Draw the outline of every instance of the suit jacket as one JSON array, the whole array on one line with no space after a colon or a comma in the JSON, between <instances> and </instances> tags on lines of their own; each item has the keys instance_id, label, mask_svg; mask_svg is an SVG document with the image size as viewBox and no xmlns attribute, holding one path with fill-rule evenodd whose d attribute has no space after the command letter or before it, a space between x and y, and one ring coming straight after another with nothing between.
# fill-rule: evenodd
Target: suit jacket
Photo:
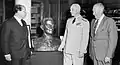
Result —
<instances>
[{"instance_id":1,"label":"suit jacket","mask_svg":"<svg viewBox=\"0 0 120 65\"><path fill-rule=\"evenodd\" d=\"M91 25L91 30L90 39L90 43L89 52L92 59L94 58L92 57L95 57L99 60L104 60L105 56L106 57L112 58L113 56L113 54L115 50L117 42L118 37L117 33L118 35L117 30L117 28L114 20L111 18L104 16L104 17L101 22L96 32L95 37L93 34L93 29L95 28L93 28L95 24L95 19L92 20Z\"/></svg>"},{"instance_id":2,"label":"suit jacket","mask_svg":"<svg viewBox=\"0 0 120 65\"><path fill-rule=\"evenodd\" d=\"M76 22L72 23L74 19L75 18L69 18L67 21L65 33L61 44L60 47L64 48L64 52L66 53L75 54L79 52L80 51L82 53L86 53L86 49L88 44L89 32L89 24L88 20L85 19L80 16L74 21Z\"/></svg>"},{"instance_id":3,"label":"suit jacket","mask_svg":"<svg viewBox=\"0 0 120 65\"><path fill-rule=\"evenodd\" d=\"M27 28L20 25L14 17L9 20L5 21L2 25L1 37L2 41L1 39L2 47L3 51L5 55L7 54L11 54L12 58L23 58L27 56L29 54L27 54L29 49L28 40L28 32Z\"/></svg>"}]
</instances>

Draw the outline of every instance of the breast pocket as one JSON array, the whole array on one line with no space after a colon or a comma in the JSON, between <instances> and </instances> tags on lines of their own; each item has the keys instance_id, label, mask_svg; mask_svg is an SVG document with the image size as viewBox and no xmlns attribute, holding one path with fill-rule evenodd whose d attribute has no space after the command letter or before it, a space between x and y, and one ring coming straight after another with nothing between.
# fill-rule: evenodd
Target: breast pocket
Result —
<instances>
[{"instance_id":1,"label":"breast pocket","mask_svg":"<svg viewBox=\"0 0 120 65\"><path fill-rule=\"evenodd\" d=\"M107 32L107 27L102 27L100 30L100 32Z\"/></svg>"},{"instance_id":2,"label":"breast pocket","mask_svg":"<svg viewBox=\"0 0 120 65\"><path fill-rule=\"evenodd\" d=\"M99 31L101 32L105 32L105 29L103 28Z\"/></svg>"}]
</instances>

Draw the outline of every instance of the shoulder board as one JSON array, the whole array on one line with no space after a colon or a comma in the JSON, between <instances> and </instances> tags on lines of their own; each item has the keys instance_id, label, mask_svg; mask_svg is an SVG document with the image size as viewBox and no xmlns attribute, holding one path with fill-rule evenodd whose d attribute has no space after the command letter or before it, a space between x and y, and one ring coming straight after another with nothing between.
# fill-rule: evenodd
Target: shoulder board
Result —
<instances>
[{"instance_id":1,"label":"shoulder board","mask_svg":"<svg viewBox=\"0 0 120 65\"><path fill-rule=\"evenodd\" d=\"M82 18L83 21L88 22L88 20L84 18Z\"/></svg>"}]
</instances>

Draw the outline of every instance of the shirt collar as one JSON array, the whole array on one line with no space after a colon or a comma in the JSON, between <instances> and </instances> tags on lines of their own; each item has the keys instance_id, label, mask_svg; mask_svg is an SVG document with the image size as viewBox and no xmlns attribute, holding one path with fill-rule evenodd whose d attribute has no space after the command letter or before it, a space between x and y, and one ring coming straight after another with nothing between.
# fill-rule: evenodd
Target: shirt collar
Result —
<instances>
[{"instance_id":1,"label":"shirt collar","mask_svg":"<svg viewBox=\"0 0 120 65\"><path fill-rule=\"evenodd\" d=\"M17 21L21 21L21 19L16 16L14 16Z\"/></svg>"},{"instance_id":2,"label":"shirt collar","mask_svg":"<svg viewBox=\"0 0 120 65\"><path fill-rule=\"evenodd\" d=\"M73 18L76 18L77 21L78 18L82 19L82 16L80 15L77 16Z\"/></svg>"},{"instance_id":3,"label":"shirt collar","mask_svg":"<svg viewBox=\"0 0 120 65\"><path fill-rule=\"evenodd\" d=\"M99 21L101 21L105 15L103 13L102 15L99 19Z\"/></svg>"},{"instance_id":4,"label":"shirt collar","mask_svg":"<svg viewBox=\"0 0 120 65\"><path fill-rule=\"evenodd\" d=\"M21 19L16 16L13 17L18 21L18 22L22 27Z\"/></svg>"},{"instance_id":5,"label":"shirt collar","mask_svg":"<svg viewBox=\"0 0 120 65\"><path fill-rule=\"evenodd\" d=\"M78 18L78 17L82 18L82 16L80 15L77 16L73 18Z\"/></svg>"}]
</instances>

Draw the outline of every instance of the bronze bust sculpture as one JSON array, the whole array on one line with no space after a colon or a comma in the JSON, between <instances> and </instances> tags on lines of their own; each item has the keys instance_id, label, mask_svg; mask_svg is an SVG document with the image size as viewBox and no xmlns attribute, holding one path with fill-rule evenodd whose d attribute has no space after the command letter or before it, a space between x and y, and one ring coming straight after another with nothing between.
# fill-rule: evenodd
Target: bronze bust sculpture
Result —
<instances>
[{"instance_id":1,"label":"bronze bust sculpture","mask_svg":"<svg viewBox=\"0 0 120 65\"><path fill-rule=\"evenodd\" d=\"M44 32L42 36L42 37L34 39L33 43L34 47L34 51L57 51L58 48L61 42L62 41L58 38L53 36L54 26L55 26L54 22L52 18L45 18L42 23L40 27L41 27L41 28Z\"/></svg>"}]
</instances>

